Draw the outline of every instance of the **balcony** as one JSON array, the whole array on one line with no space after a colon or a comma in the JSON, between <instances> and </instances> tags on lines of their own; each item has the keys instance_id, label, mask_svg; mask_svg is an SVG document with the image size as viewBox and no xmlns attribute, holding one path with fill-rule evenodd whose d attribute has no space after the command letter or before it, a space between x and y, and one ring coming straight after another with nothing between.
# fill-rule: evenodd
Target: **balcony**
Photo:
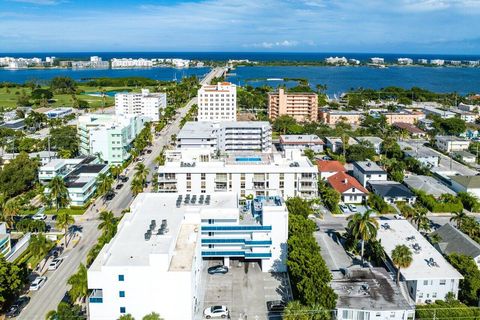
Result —
<instances>
[{"instance_id":1,"label":"balcony","mask_svg":"<svg viewBox=\"0 0 480 320\"><path fill-rule=\"evenodd\" d=\"M269 240L249 240L241 238L242 239L222 238L203 238L205 239L201 239L201 243L204 244L243 244L247 246L254 246L271 245L273 241Z\"/></svg>"},{"instance_id":2,"label":"balcony","mask_svg":"<svg viewBox=\"0 0 480 320\"><path fill-rule=\"evenodd\" d=\"M246 225L226 226L204 225L200 227L202 232L208 231L215 232L227 231L225 232L232 232L259 231L271 231L273 227L269 226L255 225Z\"/></svg>"},{"instance_id":3,"label":"balcony","mask_svg":"<svg viewBox=\"0 0 480 320\"><path fill-rule=\"evenodd\" d=\"M228 257L226 256L233 257L243 257L252 259L267 258L271 258L271 252L253 252L249 251L227 250L223 251L221 250L210 250L206 251L202 251L202 257Z\"/></svg>"},{"instance_id":4,"label":"balcony","mask_svg":"<svg viewBox=\"0 0 480 320\"><path fill-rule=\"evenodd\" d=\"M177 180L175 176L163 176L159 175L158 177L158 181L161 182L176 182Z\"/></svg>"},{"instance_id":5,"label":"balcony","mask_svg":"<svg viewBox=\"0 0 480 320\"><path fill-rule=\"evenodd\" d=\"M103 290L101 289L94 289L89 297L89 303L103 303Z\"/></svg>"}]
</instances>

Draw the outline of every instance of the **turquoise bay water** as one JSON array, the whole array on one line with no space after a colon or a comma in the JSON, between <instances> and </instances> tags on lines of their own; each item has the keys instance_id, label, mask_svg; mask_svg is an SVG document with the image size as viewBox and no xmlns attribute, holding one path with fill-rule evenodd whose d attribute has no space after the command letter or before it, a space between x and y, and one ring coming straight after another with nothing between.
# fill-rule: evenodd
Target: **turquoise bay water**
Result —
<instances>
[{"instance_id":1,"label":"turquoise bay water","mask_svg":"<svg viewBox=\"0 0 480 320\"><path fill-rule=\"evenodd\" d=\"M391 67L382 69L364 66L354 67L323 67L307 66L303 67L287 66L276 67L272 66L258 66L256 67L240 67L230 72L235 75L228 76L228 80L236 84L243 85L248 84L254 86L269 85L275 87L284 83L290 87L297 84L293 81L281 82L277 79L292 78L306 78L314 89L316 84L326 84L328 95L339 94L353 88L368 88L379 89L390 86L396 86L405 88L420 87L436 92L456 92L462 94L480 92L480 68L463 68L445 67L441 68L425 67Z\"/></svg>"}]
</instances>

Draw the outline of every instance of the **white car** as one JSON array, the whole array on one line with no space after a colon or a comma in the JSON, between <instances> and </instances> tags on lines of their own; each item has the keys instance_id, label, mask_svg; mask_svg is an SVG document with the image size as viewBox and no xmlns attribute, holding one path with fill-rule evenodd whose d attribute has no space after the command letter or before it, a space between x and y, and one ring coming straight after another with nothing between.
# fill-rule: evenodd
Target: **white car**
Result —
<instances>
[{"instance_id":1,"label":"white car","mask_svg":"<svg viewBox=\"0 0 480 320\"><path fill-rule=\"evenodd\" d=\"M32 218L34 220L44 220L48 217L43 213L37 213L33 215Z\"/></svg>"},{"instance_id":2,"label":"white car","mask_svg":"<svg viewBox=\"0 0 480 320\"><path fill-rule=\"evenodd\" d=\"M353 204L349 204L348 207L350 210L350 211L354 213L357 212L357 207Z\"/></svg>"},{"instance_id":3,"label":"white car","mask_svg":"<svg viewBox=\"0 0 480 320\"><path fill-rule=\"evenodd\" d=\"M227 307L226 306L218 305L217 306L213 306L209 307L204 310L204 316L206 319L217 318L228 318L229 316L229 311Z\"/></svg>"},{"instance_id":4,"label":"white car","mask_svg":"<svg viewBox=\"0 0 480 320\"><path fill-rule=\"evenodd\" d=\"M50 263L48 267L48 270L56 270L62 262L63 260L59 258L54 258L56 259L53 259Z\"/></svg>"},{"instance_id":5,"label":"white car","mask_svg":"<svg viewBox=\"0 0 480 320\"><path fill-rule=\"evenodd\" d=\"M40 290L40 289L45 283L47 279L47 277L38 277L34 279L34 280L30 285L29 290L32 291L36 291Z\"/></svg>"},{"instance_id":6,"label":"white car","mask_svg":"<svg viewBox=\"0 0 480 320\"><path fill-rule=\"evenodd\" d=\"M340 204L339 206L341 210L343 213L347 213L349 211L348 206L344 204Z\"/></svg>"}]
</instances>

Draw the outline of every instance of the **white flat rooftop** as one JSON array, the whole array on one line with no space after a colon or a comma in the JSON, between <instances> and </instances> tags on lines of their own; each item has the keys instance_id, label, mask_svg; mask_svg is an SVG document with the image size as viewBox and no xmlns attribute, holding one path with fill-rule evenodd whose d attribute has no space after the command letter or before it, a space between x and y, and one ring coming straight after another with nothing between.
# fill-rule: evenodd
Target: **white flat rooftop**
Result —
<instances>
[{"instance_id":1,"label":"white flat rooftop","mask_svg":"<svg viewBox=\"0 0 480 320\"><path fill-rule=\"evenodd\" d=\"M380 227L378 230L377 239L381 239L386 255L391 259L392 251L399 245L406 245L412 252L413 261L409 267L400 269L402 276L408 281L413 280L436 279L463 279L462 275L446 261L444 257L417 231L411 223L406 220L378 220ZM429 264L429 261L433 258L434 264Z\"/></svg>"},{"instance_id":2,"label":"white flat rooftop","mask_svg":"<svg viewBox=\"0 0 480 320\"><path fill-rule=\"evenodd\" d=\"M178 193L141 193L136 197L131 206L131 212L126 213L119 224L116 236L102 250L90 268L92 270L100 270L101 266L150 266L152 258L165 260L177 271L185 269L190 270L191 262L194 255L195 243L198 239L198 235L201 216L204 210L207 214L219 213L223 209L229 212L237 207L237 196L233 193L228 192L219 194L211 194L210 204L199 205L198 201L194 204L184 204L185 195L182 195L181 205L177 206ZM156 226L152 232L150 240L145 240L145 235L153 219L156 221ZM162 235L157 234L164 218L167 222L168 232ZM196 195L197 199L201 195Z\"/></svg>"}]
</instances>

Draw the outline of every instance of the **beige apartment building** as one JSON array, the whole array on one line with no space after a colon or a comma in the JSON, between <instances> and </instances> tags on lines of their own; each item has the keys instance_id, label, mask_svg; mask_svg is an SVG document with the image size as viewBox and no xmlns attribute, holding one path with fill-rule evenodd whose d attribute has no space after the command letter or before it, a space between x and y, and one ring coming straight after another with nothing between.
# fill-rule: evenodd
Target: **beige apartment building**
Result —
<instances>
[{"instance_id":1,"label":"beige apartment building","mask_svg":"<svg viewBox=\"0 0 480 320\"><path fill-rule=\"evenodd\" d=\"M340 122L344 122L353 125L359 125L363 117L363 113L356 111L341 111L335 110L321 109L319 112L319 121L329 125L335 125Z\"/></svg>"},{"instance_id":2,"label":"beige apartment building","mask_svg":"<svg viewBox=\"0 0 480 320\"><path fill-rule=\"evenodd\" d=\"M414 124L419 120L425 118L425 114L423 112L415 111L410 112L406 111L402 112L390 112L384 113L386 120L389 125L391 125L395 123L403 123Z\"/></svg>"},{"instance_id":3,"label":"beige apartment building","mask_svg":"<svg viewBox=\"0 0 480 320\"><path fill-rule=\"evenodd\" d=\"M269 118L273 120L282 115L288 115L300 122L311 121L317 121L318 117L318 97L316 93L285 93L284 89L279 89L279 92L268 93L268 110Z\"/></svg>"}]
</instances>

